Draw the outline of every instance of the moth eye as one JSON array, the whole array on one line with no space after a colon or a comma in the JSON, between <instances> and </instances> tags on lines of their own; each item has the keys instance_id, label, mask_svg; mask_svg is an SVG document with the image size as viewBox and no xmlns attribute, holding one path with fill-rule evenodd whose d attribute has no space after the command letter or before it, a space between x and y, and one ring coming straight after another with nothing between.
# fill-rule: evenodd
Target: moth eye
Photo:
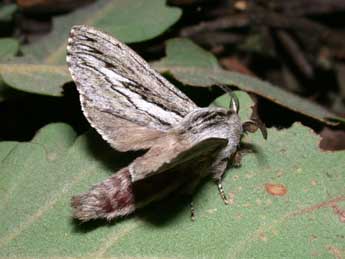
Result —
<instances>
[{"instance_id":1,"label":"moth eye","mask_svg":"<svg viewBox=\"0 0 345 259\"><path fill-rule=\"evenodd\" d=\"M225 114L229 117L231 117L234 113L235 112L231 109L229 109L228 111L227 109L227 114Z\"/></svg>"}]
</instances>

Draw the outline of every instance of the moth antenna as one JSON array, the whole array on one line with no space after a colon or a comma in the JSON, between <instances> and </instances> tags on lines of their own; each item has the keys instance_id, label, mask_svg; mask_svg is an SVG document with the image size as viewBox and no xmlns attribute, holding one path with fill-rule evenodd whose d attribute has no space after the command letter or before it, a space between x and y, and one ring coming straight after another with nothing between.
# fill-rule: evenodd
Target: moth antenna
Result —
<instances>
[{"instance_id":1,"label":"moth antenna","mask_svg":"<svg viewBox=\"0 0 345 259\"><path fill-rule=\"evenodd\" d=\"M230 87L223 85L219 85L219 87L230 95L230 104L229 106L230 110L236 113L238 113L240 108L238 97L235 95Z\"/></svg>"},{"instance_id":2,"label":"moth antenna","mask_svg":"<svg viewBox=\"0 0 345 259\"><path fill-rule=\"evenodd\" d=\"M229 92L230 98L231 96L230 102L230 106L229 108L233 111L237 113L238 113L240 108L239 103L238 97L232 92Z\"/></svg>"}]
</instances>

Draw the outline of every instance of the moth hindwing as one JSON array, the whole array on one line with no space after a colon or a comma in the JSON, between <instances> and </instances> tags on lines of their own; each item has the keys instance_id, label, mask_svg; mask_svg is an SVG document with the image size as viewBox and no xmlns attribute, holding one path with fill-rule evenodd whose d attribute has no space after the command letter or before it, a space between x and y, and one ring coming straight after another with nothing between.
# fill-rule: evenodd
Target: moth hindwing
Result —
<instances>
[{"instance_id":1,"label":"moth hindwing","mask_svg":"<svg viewBox=\"0 0 345 259\"><path fill-rule=\"evenodd\" d=\"M226 169L230 157L236 152L242 133L242 126L237 111L214 107L200 108L183 93L150 67L143 59L127 46L116 39L94 28L84 25L72 27L67 48L67 61L70 72L79 92L82 111L91 125L113 148L122 151L146 149L146 153L104 181L94 186L87 192L72 198L72 206L74 210L74 217L83 221L98 218L110 219L128 214L150 202L160 199L176 191L190 194L204 176L211 175L219 183Z\"/></svg>"}]
</instances>

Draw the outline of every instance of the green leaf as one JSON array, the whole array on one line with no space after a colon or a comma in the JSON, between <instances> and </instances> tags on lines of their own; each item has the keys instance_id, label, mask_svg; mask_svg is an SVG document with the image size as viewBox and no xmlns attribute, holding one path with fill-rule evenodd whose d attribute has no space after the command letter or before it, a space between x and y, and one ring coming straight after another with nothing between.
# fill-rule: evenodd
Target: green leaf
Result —
<instances>
[{"instance_id":1,"label":"green leaf","mask_svg":"<svg viewBox=\"0 0 345 259\"><path fill-rule=\"evenodd\" d=\"M167 42L167 56L158 62L154 63L154 67L161 72L169 72L178 80L188 85L203 87L207 87L218 84L233 85L242 90L253 93L268 99L278 104L296 112L300 113L331 125L335 124L334 120L345 122L345 119L339 117L317 104L297 96L269 83L253 77L234 72L224 70L214 63L216 58L187 39L174 39Z\"/></svg>"},{"instance_id":2,"label":"green leaf","mask_svg":"<svg viewBox=\"0 0 345 259\"><path fill-rule=\"evenodd\" d=\"M192 41L185 39L172 39L167 42L166 55L167 57L161 60L161 64L171 67L180 66L182 61L183 66L193 68L197 63L200 68L215 70L220 68L217 60L215 56L194 44Z\"/></svg>"},{"instance_id":3,"label":"green leaf","mask_svg":"<svg viewBox=\"0 0 345 259\"><path fill-rule=\"evenodd\" d=\"M50 34L42 39L23 48L24 55L31 55L42 62L49 64L65 64L66 46L69 32L72 26L78 24L85 24L94 26L113 35L118 39L124 42L129 43L144 41L155 37L163 33L179 19L182 13L180 9L166 6L165 0L109 0L98 0L96 3L77 10L69 14L54 19L53 30Z\"/></svg>"},{"instance_id":4,"label":"green leaf","mask_svg":"<svg viewBox=\"0 0 345 259\"><path fill-rule=\"evenodd\" d=\"M10 154L10 152L18 143L14 141L3 141L2 143L1 141L0 148L0 161L1 161L6 158L6 156Z\"/></svg>"},{"instance_id":5,"label":"green leaf","mask_svg":"<svg viewBox=\"0 0 345 259\"><path fill-rule=\"evenodd\" d=\"M66 67L62 66L54 65L47 65L25 64L12 64L0 64L0 72L2 79L6 85L11 87L15 89L27 92L53 96L62 96L63 92L63 88L62 87L66 82L71 81L69 72Z\"/></svg>"},{"instance_id":6,"label":"green leaf","mask_svg":"<svg viewBox=\"0 0 345 259\"><path fill-rule=\"evenodd\" d=\"M16 4L5 4L7 5L0 6L0 22L9 22L13 17L14 12L18 9L17 8Z\"/></svg>"},{"instance_id":7,"label":"green leaf","mask_svg":"<svg viewBox=\"0 0 345 259\"><path fill-rule=\"evenodd\" d=\"M252 144L256 152L245 155L240 168L229 169L224 181L224 187L230 196L230 206L225 206L219 196L215 184L208 180L193 197L197 221L191 222L188 201L175 202L168 200L152 205L130 217L110 223L95 222L80 224L71 220L70 199L72 195L88 190L90 186L104 179L131 161L129 155L113 151L94 133L86 134L77 138L74 131L66 124L51 124L41 130L31 142L22 143L8 142L0 143L0 209L0 258L74 258L78 257L99 258L273 258L281 257L306 258L317 256L324 258L343 257L345 252L343 211L345 207L344 167L345 152L321 152L318 146L319 138L314 135L311 130L299 124L294 124L290 129L284 130L269 129L267 142L257 133L245 136L244 142ZM249 112L250 98L242 93L237 93L243 110ZM224 97L217 100L217 105L227 105L228 100Z\"/></svg>"},{"instance_id":8,"label":"green leaf","mask_svg":"<svg viewBox=\"0 0 345 259\"><path fill-rule=\"evenodd\" d=\"M3 60L10 57L14 57L18 52L19 48L19 43L16 39L10 38L0 38L0 59Z\"/></svg>"},{"instance_id":9,"label":"green leaf","mask_svg":"<svg viewBox=\"0 0 345 259\"><path fill-rule=\"evenodd\" d=\"M18 52L19 50L19 43L16 39L12 38L0 38L0 60L4 61L14 57ZM4 79L0 77L0 101L1 101L5 100L8 96L7 91L9 89L5 82L4 83ZM1 63L0 65L0 76L1 74ZM1 12L0 15L1 17Z\"/></svg>"},{"instance_id":10,"label":"green leaf","mask_svg":"<svg viewBox=\"0 0 345 259\"><path fill-rule=\"evenodd\" d=\"M113 0L109 1L103 0L99 0L95 4L79 9L76 11L58 18L54 19L53 31L47 36L31 44L21 47L26 59L20 58L13 59L10 63L0 64L0 75L5 83L10 87L27 92L55 96L62 96L62 86L72 80L66 66L66 46L69 32L72 26L78 24L87 24L103 30L113 35L122 41L127 42L137 42L147 40L155 37L162 33L175 23L180 17L182 13L180 9L166 6L165 0L152 0L148 1L142 0ZM2 52L0 47L0 58Z\"/></svg>"},{"instance_id":11,"label":"green leaf","mask_svg":"<svg viewBox=\"0 0 345 259\"><path fill-rule=\"evenodd\" d=\"M8 88L4 82L3 81L1 77L0 78L0 102L1 102L6 99L7 95L6 93L8 89Z\"/></svg>"}]
</instances>

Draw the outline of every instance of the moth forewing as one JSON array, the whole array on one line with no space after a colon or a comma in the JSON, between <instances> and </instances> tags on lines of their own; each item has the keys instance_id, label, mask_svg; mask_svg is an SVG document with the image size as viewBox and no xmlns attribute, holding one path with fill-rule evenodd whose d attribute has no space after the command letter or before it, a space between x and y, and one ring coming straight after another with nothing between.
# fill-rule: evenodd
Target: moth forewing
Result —
<instances>
[{"instance_id":1,"label":"moth forewing","mask_svg":"<svg viewBox=\"0 0 345 259\"><path fill-rule=\"evenodd\" d=\"M151 130L166 131L181 120L184 116L197 107L188 97L170 83L158 73L153 70L144 60L128 47L114 38L100 31L88 26L82 25L72 27L67 47L67 61L70 72L80 95L81 105L85 116L93 127L99 132L101 136L115 148L123 150L127 143L126 150L130 150L133 144L130 140L132 135L126 133L127 128L131 129L130 133L138 129L145 135L144 129ZM143 143L143 148L147 148L147 143Z\"/></svg>"},{"instance_id":2,"label":"moth forewing","mask_svg":"<svg viewBox=\"0 0 345 259\"><path fill-rule=\"evenodd\" d=\"M150 149L147 153L133 161L129 167L132 181L135 182L139 181L157 174L164 173L181 164L192 161L197 162L198 159L203 156L208 155L211 161L210 150L214 152L218 151L226 147L227 139L221 138L210 138L197 140L193 140L187 136L177 136L175 132L166 138L159 140L159 143Z\"/></svg>"},{"instance_id":3,"label":"moth forewing","mask_svg":"<svg viewBox=\"0 0 345 259\"><path fill-rule=\"evenodd\" d=\"M70 72L79 92L82 110L92 127L113 147L121 151L144 149L149 150L142 156L137 158L129 165L102 182L92 187L90 191L72 198L74 217L83 221L98 218L110 219L126 215L151 202L162 198L175 191L191 193L202 178L210 174L217 180L221 179L230 157L236 150L242 134L242 126L236 112L220 108L199 108L184 94L151 68L143 59L127 46L111 36L91 27L83 25L72 27L67 48L67 61Z\"/></svg>"}]
</instances>

